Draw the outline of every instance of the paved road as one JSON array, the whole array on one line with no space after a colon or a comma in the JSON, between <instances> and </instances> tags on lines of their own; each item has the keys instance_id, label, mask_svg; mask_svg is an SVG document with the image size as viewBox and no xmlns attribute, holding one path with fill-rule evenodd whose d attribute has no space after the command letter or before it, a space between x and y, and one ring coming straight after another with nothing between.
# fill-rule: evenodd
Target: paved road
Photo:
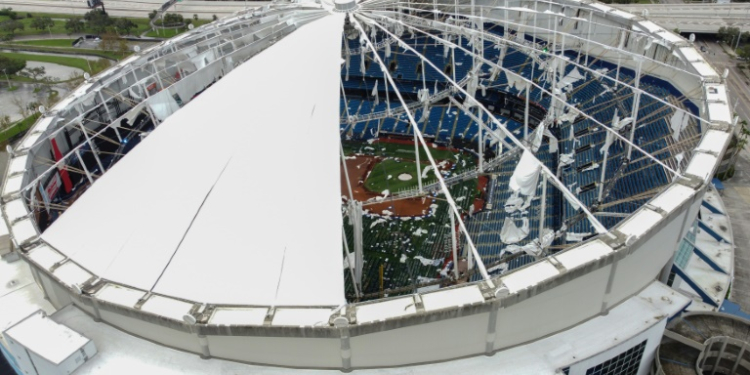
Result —
<instances>
[{"instance_id":1,"label":"paved road","mask_svg":"<svg viewBox=\"0 0 750 375\"><path fill-rule=\"evenodd\" d=\"M746 145L745 149L740 152L735 167L735 175L729 180L724 182L725 188L723 196L724 204L731 221L735 247L734 260L735 266L731 300L740 305L743 311L750 312L750 153L748 149L750 145ZM709 62L721 73L728 67L730 71L727 81L731 103L735 108L735 112L743 119L750 121L750 89L747 78L736 68L736 59L726 54L720 45L713 41L700 40L696 42L696 47L705 46L707 50L704 54Z\"/></svg>"},{"instance_id":2,"label":"paved road","mask_svg":"<svg viewBox=\"0 0 750 375\"><path fill-rule=\"evenodd\" d=\"M677 28L684 32L714 33L722 26L731 26L740 27L743 31L750 30L750 4L746 3L717 4L709 3L703 4L685 3L680 0L662 0L663 4L610 4L612 6L641 16L644 9L648 10L647 18L669 30Z\"/></svg>"},{"instance_id":3,"label":"paved road","mask_svg":"<svg viewBox=\"0 0 750 375\"><path fill-rule=\"evenodd\" d=\"M729 104L734 107L734 111L742 118L750 122L750 87L748 83L750 80L744 76L736 66L736 64L739 60L726 54L720 45L712 41L707 41L703 40L696 43L698 48L700 46L705 46L707 50L704 55L707 59L716 69L720 75L727 67L730 71L727 81L731 103Z\"/></svg>"},{"instance_id":4,"label":"paved road","mask_svg":"<svg viewBox=\"0 0 750 375\"><path fill-rule=\"evenodd\" d=\"M750 312L750 153L747 148L740 153L737 161L735 175L729 180L724 182L725 188L723 196L725 207L730 218L735 248L734 253L734 279L731 294L731 300L741 306L743 311Z\"/></svg>"}]
</instances>

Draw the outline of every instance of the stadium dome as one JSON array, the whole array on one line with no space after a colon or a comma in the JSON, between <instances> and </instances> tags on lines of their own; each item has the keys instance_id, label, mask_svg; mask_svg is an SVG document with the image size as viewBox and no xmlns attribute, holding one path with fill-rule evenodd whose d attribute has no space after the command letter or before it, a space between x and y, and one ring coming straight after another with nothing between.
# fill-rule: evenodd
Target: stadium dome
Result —
<instances>
[{"instance_id":1,"label":"stadium dome","mask_svg":"<svg viewBox=\"0 0 750 375\"><path fill-rule=\"evenodd\" d=\"M14 242L55 307L73 303L96 319L145 339L199 355L267 365L344 370L411 365L507 351L572 329L622 308L615 316L641 311L633 297L649 301L652 328L683 309L688 300L657 281L667 279L677 247L696 219L702 198L730 140L734 124L723 79L687 40L637 16L592 1L325 1L275 2L199 27L132 56L86 82L42 116L13 151L3 190L3 214ZM548 367L567 373L576 359L549 359ZM637 350L653 352L658 340Z\"/></svg>"}]
</instances>

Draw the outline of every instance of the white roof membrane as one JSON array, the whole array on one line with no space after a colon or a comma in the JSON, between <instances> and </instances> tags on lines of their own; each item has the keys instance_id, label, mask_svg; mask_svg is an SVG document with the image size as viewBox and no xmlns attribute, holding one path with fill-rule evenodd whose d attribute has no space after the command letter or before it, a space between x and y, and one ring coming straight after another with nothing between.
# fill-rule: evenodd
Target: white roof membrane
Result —
<instances>
[{"instance_id":1,"label":"white roof membrane","mask_svg":"<svg viewBox=\"0 0 750 375\"><path fill-rule=\"evenodd\" d=\"M307 24L241 65L159 125L156 130L93 185L75 204L42 235L45 240L57 249L101 277L130 286L193 301L220 304L283 305L337 305L344 302L341 239L338 115L343 14L332 14ZM304 64L278 64L297 61L310 44L316 46L315 53L304 56Z\"/></svg>"}]
</instances>

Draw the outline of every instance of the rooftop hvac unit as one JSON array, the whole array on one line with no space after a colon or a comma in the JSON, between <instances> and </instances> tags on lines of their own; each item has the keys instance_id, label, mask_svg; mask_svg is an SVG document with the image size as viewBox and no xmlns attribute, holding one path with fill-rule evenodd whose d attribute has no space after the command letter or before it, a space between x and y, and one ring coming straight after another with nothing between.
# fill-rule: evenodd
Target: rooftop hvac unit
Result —
<instances>
[{"instance_id":1,"label":"rooftop hvac unit","mask_svg":"<svg viewBox=\"0 0 750 375\"><path fill-rule=\"evenodd\" d=\"M38 375L64 375L71 374L97 352L94 342L69 328L55 322L46 316L43 311L39 310L8 328L3 333L11 358L9 358L22 373Z\"/></svg>"}]
</instances>

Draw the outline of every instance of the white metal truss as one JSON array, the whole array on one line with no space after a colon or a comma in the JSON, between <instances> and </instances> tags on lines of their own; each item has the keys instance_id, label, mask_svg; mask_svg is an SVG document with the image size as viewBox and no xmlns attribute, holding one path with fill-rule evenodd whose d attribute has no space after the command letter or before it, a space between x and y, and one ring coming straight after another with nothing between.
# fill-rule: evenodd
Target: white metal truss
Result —
<instances>
[{"instance_id":1,"label":"white metal truss","mask_svg":"<svg viewBox=\"0 0 750 375\"><path fill-rule=\"evenodd\" d=\"M481 56L475 54L469 50L457 44L434 35L419 28L409 25L402 21L378 14L376 17L384 19L390 23L397 23L408 28L412 29L449 46L450 48L463 50L463 52L471 55L488 65L502 70L507 74L511 74L517 79L535 87L555 100L559 101L561 105L570 109L578 110L574 106L560 99L550 91L517 73L494 62ZM682 177L680 173L676 171L640 147L636 145L627 138L621 135L610 127L604 124L585 112L579 111L580 115L601 126L607 131L620 140L649 158L677 177ZM455 85L457 84L444 74L425 57L414 50L410 49L413 53L414 51L420 59L427 60L427 63L432 65L434 69L448 79ZM388 34L394 35L384 27L373 20L372 23ZM406 44L401 42L403 48ZM677 108L670 104L670 107ZM512 134L509 137L515 138ZM496 122L499 128L499 122ZM634 92L637 89L633 88ZM462 92L466 92L461 89Z\"/></svg>"},{"instance_id":2,"label":"white metal truss","mask_svg":"<svg viewBox=\"0 0 750 375\"><path fill-rule=\"evenodd\" d=\"M401 41L401 47L409 50L419 56L421 60L429 65L439 73L461 93L472 100L472 104L485 113L496 126L499 129L519 148L531 154L540 166L543 174L547 176L550 182L560 190L569 202L574 205L580 207L595 229L599 233L603 233L607 232L606 228L595 218L588 209L562 182L557 179L556 175L552 172L540 161L536 157L532 151L511 132L483 105L478 100L439 69L428 59L407 44ZM395 36L383 26L369 18L364 18L369 20L369 24L378 28L383 32L393 37ZM478 126L485 129L491 135L499 139L501 138L482 122L478 122ZM486 63L490 60L479 58ZM363 14L358 16L365 17ZM379 57L378 54L374 55Z\"/></svg>"},{"instance_id":3,"label":"white metal truss","mask_svg":"<svg viewBox=\"0 0 750 375\"><path fill-rule=\"evenodd\" d=\"M476 264L481 275L491 288L495 287L484 265L465 224L450 192L446 185L444 180L424 138L411 111L407 109L406 112L413 130L420 143L425 151L433 169L433 173L439 181L447 202L456 218L461 231L465 234L467 242L474 257L478 260ZM383 74L392 87L402 106L406 108L407 104L389 72L387 67L378 54L374 52L374 57L383 70ZM365 30L356 18L351 18L351 21L360 32L363 39L373 51L377 51L367 35Z\"/></svg>"},{"instance_id":4,"label":"white metal truss","mask_svg":"<svg viewBox=\"0 0 750 375\"><path fill-rule=\"evenodd\" d=\"M586 42L615 53L628 56L629 60L636 61L640 60L647 63L664 67L697 77L695 73L689 72L657 60L652 59L646 56L587 39L576 35L534 26L503 20L502 22L510 25L548 32ZM588 72L597 77L628 88L632 91L647 96L660 103L676 110L680 109L662 98L618 79L600 73L592 69L586 64L581 64L572 60L566 60L566 63L575 66ZM522 50L528 53L533 52L539 52L541 48L532 46L490 33L484 32L481 36L497 43L509 45ZM464 27L436 20L431 23L443 27L458 35L467 36L479 32L476 30L468 30ZM361 13L373 16L385 14L398 14L403 18L407 17L416 20L421 20L417 16L402 14L393 11L376 9L368 12L365 7ZM408 25L402 20L387 16L382 17L399 23L405 26L414 28L434 38L442 39L414 25ZM688 112L686 115L701 123L709 123L706 119ZM554 12L555 17L571 19L576 19ZM480 19L481 17L464 14L460 17ZM400 9L406 9L416 11L425 11L417 8L406 8L401 6ZM550 52L548 56L558 59L562 57ZM634 32L623 28L616 28L616 30ZM501 7L493 7L489 9L504 9ZM482 18L482 20L497 21L492 19ZM538 12L539 14L550 15L549 13ZM448 41L449 46L454 44ZM433 26L436 31L440 29ZM519 11L517 8L512 11ZM601 25L610 27L610 25Z\"/></svg>"}]
</instances>

